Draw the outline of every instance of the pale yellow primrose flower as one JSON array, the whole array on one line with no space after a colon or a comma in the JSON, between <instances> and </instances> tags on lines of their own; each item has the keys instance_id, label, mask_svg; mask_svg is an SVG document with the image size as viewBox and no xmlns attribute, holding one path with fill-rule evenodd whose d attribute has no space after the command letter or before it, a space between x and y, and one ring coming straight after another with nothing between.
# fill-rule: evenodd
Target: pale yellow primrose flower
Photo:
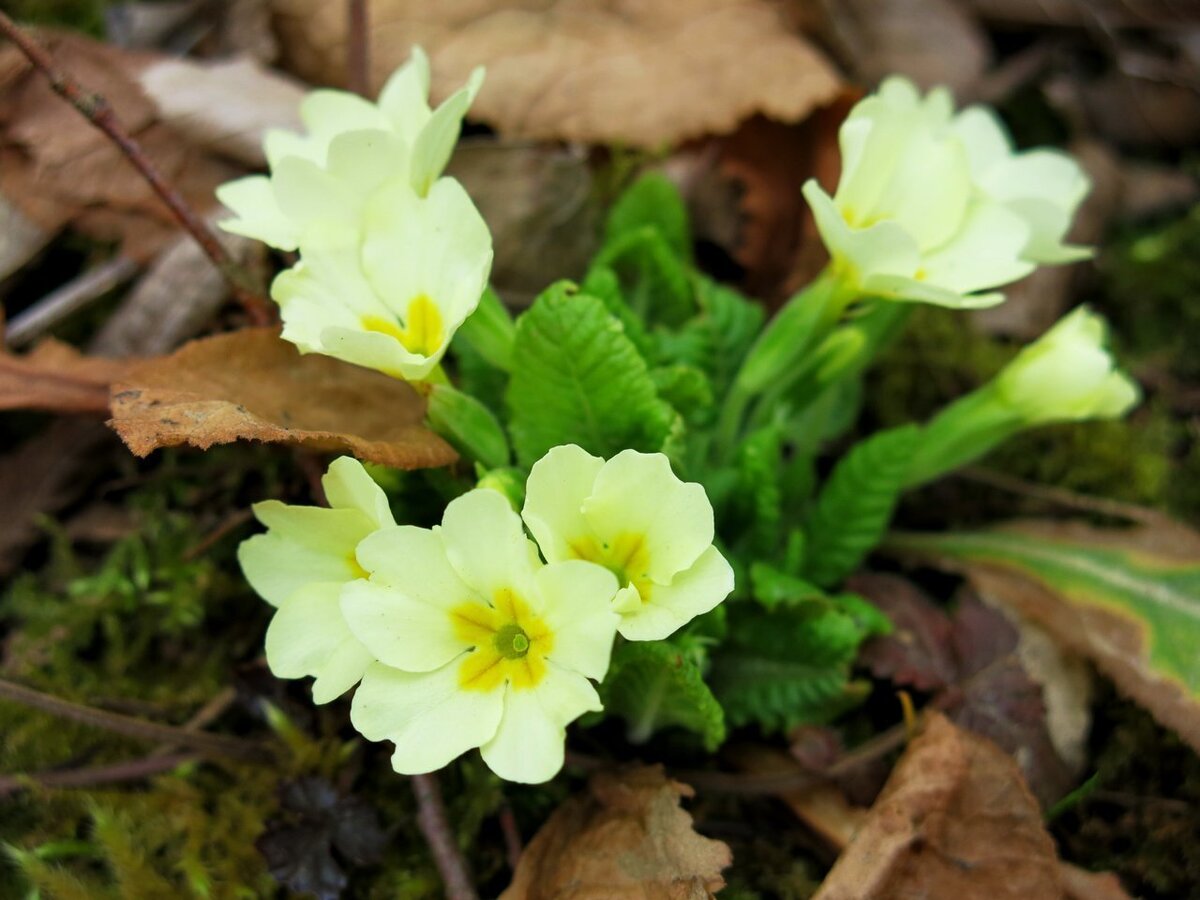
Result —
<instances>
[{"instance_id":1,"label":"pale yellow primrose flower","mask_svg":"<svg viewBox=\"0 0 1200 900\"><path fill-rule=\"evenodd\" d=\"M1001 293L980 293L1026 276L1039 263L1060 263L1087 257L1089 250L1062 244L1075 211L1091 186L1088 177L1070 156L1050 149L1018 153L993 111L972 106L955 115L949 91L938 87L923 97L909 80L892 76L853 109L839 132L843 171L832 199L811 179L803 189L837 273L857 293L955 307L985 307L1003 301Z\"/></svg>"},{"instance_id":2,"label":"pale yellow primrose flower","mask_svg":"<svg viewBox=\"0 0 1200 900\"><path fill-rule=\"evenodd\" d=\"M302 245L302 259L296 266L279 274L272 285L272 296L279 304L284 325L282 336L303 351L321 353L407 380L423 380L442 358L455 331L476 307L488 281L493 254L490 231L461 185L451 178L437 179L425 197L420 196L402 179L381 187L364 207L361 244L317 239Z\"/></svg>"},{"instance_id":3,"label":"pale yellow primrose flower","mask_svg":"<svg viewBox=\"0 0 1200 900\"><path fill-rule=\"evenodd\" d=\"M334 461L321 481L331 508L291 506L272 500L255 504L254 513L269 532L246 539L239 547L238 558L245 576L256 592L277 609L266 634L266 658L272 673L281 678L315 677L312 694L318 704L334 700L359 681L373 657L351 633L340 611L339 596L344 585L366 575L354 556L359 543L370 534L395 523L385 495L357 460L344 456Z\"/></svg>"},{"instance_id":4,"label":"pale yellow primrose flower","mask_svg":"<svg viewBox=\"0 0 1200 900\"><path fill-rule=\"evenodd\" d=\"M619 632L629 640L659 640L718 605L734 588L734 574L728 562L714 546L714 514L702 485L679 481L663 453L646 454L626 449L606 462L573 444L553 448L531 468L522 515L548 563L577 559L598 563L616 574L621 586L613 605L622 617Z\"/></svg>"},{"instance_id":5,"label":"pale yellow primrose flower","mask_svg":"<svg viewBox=\"0 0 1200 900\"><path fill-rule=\"evenodd\" d=\"M996 391L1003 402L1019 411L1027 422L1069 421L1093 418L1117 418L1138 403L1140 392L1135 382L1126 374L1117 369L1111 356L1104 346L1106 331L1104 320L1085 307L1079 307L1062 319L1034 343L1024 348L996 379Z\"/></svg>"},{"instance_id":6,"label":"pale yellow primrose flower","mask_svg":"<svg viewBox=\"0 0 1200 900\"><path fill-rule=\"evenodd\" d=\"M379 661L368 667L352 703L351 722L367 739L394 741L393 768L406 775L434 771L476 746L487 765L503 779L529 783L545 782L560 770L564 756L565 726L583 713L603 708L590 679L601 680L607 671L618 619L610 604L618 583L607 569L578 560L543 566L507 498L495 491L476 488L448 504L440 528L404 526L384 529L366 538L358 549L358 559L371 578L350 583L342 592L342 610L352 631Z\"/></svg>"},{"instance_id":7,"label":"pale yellow primrose flower","mask_svg":"<svg viewBox=\"0 0 1200 900\"><path fill-rule=\"evenodd\" d=\"M482 84L483 69L475 69L466 85L432 111L428 103L430 76L428 59L420 47L414 47L409 61L389 78L376 104L344 91L324 89L309 93L301 103L300 112L307 134L272 129L266 134L263 145L272 174L245 177L220 186L216 195L236 216L219 224L224 230L255 238L280 249L293 250L311 240L311 229L322 226L356 230L359 211L379 185L397 178L404 179L418 196L426 196L448 161L460 133L462 119Z\"/></svg>"}]
</instances>

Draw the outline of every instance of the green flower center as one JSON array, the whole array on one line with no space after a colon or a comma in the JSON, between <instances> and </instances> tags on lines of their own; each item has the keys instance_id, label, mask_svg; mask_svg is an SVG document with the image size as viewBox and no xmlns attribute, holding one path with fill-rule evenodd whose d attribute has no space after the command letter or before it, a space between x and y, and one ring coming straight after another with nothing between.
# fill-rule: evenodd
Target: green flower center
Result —
<instances>
[{"instance_id":1,"label":"green flower center","mask_svg":"<svg viewBox=\"0 0 1200 900\"><path fill-rule=\"evenodd\" d=\"M530 640L526 632L518 624L511 623L503 626L495 632L493 639L495 650L504 658L510 660L520 659L526 656L530 647Z\"/></svg>"}]
</instances>

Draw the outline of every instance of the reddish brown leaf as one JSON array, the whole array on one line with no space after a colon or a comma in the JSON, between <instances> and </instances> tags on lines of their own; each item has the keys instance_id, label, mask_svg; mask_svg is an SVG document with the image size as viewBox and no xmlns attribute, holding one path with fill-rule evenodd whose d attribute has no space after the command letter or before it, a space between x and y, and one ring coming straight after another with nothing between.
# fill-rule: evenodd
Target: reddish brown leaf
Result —
<instances>
[{"instance_id":1,"label":"reddish brown leaf","mask_svg":"<svg viewBox=\"0 0 1200 900\"><path fill-rule=\"evenodd\" d=\"M990 900L1060 900L1064 890L1053 843L1043 826L1039 806L1025 785L1013 760L989 741L959 729L939 714L930 715L924 732L908 747L867 819L835 865L814 900L896 900L915 897L986 897Z\"/></svg>"},{"instance_id":2,"label":"reddish brown leaf","mask_svg":"<svg viewBox=\"0 0 1200 900\"><path fill-rule=\"evenodd\" d=\"M523 853L512 883L500 900L704 900L725 885L720 872L732 862L729 848L723 843L694 833L691 816L680 808L680 798L692 796L691 788L666 778L660 766L599 773L592 778L587 792L567 800L547 821Z\"/></svg>"},{"instance_id":3,"label":"reddish brown leaf","mask_svg":"<svg viewBox=\"0 0 1200 900\"><path fill-rule=\"evenodd\" d=\"M272 329L246 329L188 343L171 355L137 365L113 388L111 425L135 454L143 457L157 448L187 444L203 448L239 440L255 440L304 446L316 450L349 452L360 458L385 465L409 469L446 465L456 458L452 448L422 425L426 408L423 398L407 383L324 356L300 354Z\"/></svg>"},{"instance_id":4,"label":"reddish brown leaf","mask_svg":"<svg viewBox=\"0 0 1200 900\"><path fill-rule=\"evenodd\" d=\"M130 361L84 356L71 346L48 338L23 357L0 352L0 410L33 409L69 413L107 413L109 385L128 369Z\"/></svg>"}]
</instances>

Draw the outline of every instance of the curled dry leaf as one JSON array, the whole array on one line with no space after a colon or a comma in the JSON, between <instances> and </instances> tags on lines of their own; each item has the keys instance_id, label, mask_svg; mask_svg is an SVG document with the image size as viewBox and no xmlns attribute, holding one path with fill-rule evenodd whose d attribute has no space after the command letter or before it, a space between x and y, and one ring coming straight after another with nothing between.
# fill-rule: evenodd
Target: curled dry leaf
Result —
<instances>
[{"instance_id":1,"label":"curled dry leaf","mask_svg":"<svg viewBox=\"0 0 1200 900\"><path fill-rule=\"evenodd\" d=\"M1126 530L1097 528L1077 523L1027 522L979 533L893 535L887 543L893 550L934 559L947 567L964 572L985 600L1006 607L1042 626L1059 644L1092 660L1121 690L1142 705L1196 749L1200 750L1200 659L1194 650L1200 629L1200 535L1173 521Z\"/></svg>"},{"instance_id":2,"label":"curled dry leaf","mask_svg":"<svg viewBox=\"0 0 1200 900\"><path fill-rule=\"evenodd\" d=\"M297 445L323 451L344 451L371 462L408 469L446 465L456 458L452 448L423 426L425 401L409 384L320 355L301 355L273 329L248 329L190 342L169 356L140 363L112 388L112 418L109 423L135 455L144 456L157 448L188 444L204 449L216 444L248 439Z\"/></svg>"},{"instance_id":3,"label":"curled dry leaf","mask_svg":"<svg viewBox=\"0 0 1200 900\"><path fill-rule=\"evenodd\" d=\"M922 733L907 749L869 815L827 877L813 900L898 900L915 897L987 897L991 900L1061 900L1063 886L1053 842L1044 828L1038 804L1025 785L1013 760L989 741L959 728L932 712Z\"/></svg>"},{"instance_id":4,"label":"curled dry leaf","mask_svg":"<svg viewBox=\"0 0 1200 900\"><path fill-rule=\"evenodd\" d=\"M667 778L659 765L599 773L592 778L586 793L569 799L550 817L522 854L512 884L500 897L505 900L704 900L725 885L720 871L732 863L730 851L724 843L703 837L693 830L691 816L680 807L680 798L692 796L691 788Z\"/></svg>"},{"instance_id":5,"label":"curled dry leaf","mask_svg":"<svg viewBox=\"0 0 1200 900\"><path fill-rule=\"evenodd\" d=\"M798 121L836 95L840 82L827 60L800 35L788 29L776 4L759 0L680 0L670 3L624 3L617 0L525 0L499 5L430 4L421 0L374 0L370 8L372 31L372 79L376 89L417 43L431 53L437 96L462 83L475 65L486 65L489 74L470 114L509 136L615 144L655 149L705 134L731 132L739 122L757 113L785 122ZM286 56L297 72L313 82L340 82L345 74L346 18L341 5L319 0L273 0Z\"/></svg>"},{"instance_id":6,"label":"curled dry leaf","mask_svg":"<svg viewBox=\"0 0 1200 900\"><path fill-rule=\"evenodd\" d=\"M128 369L130 361L85 356L69 345L53 339L47 339L38 344L30 353L20 356L0 352L0 410L33 409L66 413L107 413L109 385Z\"/></svg>"}]
</instances>

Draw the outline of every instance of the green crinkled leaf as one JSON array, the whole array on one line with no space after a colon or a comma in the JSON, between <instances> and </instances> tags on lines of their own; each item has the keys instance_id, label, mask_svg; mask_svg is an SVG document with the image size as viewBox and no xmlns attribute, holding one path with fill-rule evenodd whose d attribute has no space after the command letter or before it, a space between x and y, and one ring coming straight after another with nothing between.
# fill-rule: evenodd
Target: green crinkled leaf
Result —
<instances>
[{"instance_id":1,"label":"green crinkled leaf","mask_svg":"<svg viewBox=\"0 0 1200 900\"><path fill-rule=\"evenodd\" d=\"M681 727L700 735L708 752L715 750L724 739L726 730L723 710L704 681L699 667L690 654L668 642L625 642L615 650L609 672L600 689L606 712L621 716L629 725L630 739L635 742L647 739L655 732L671 726Z\"/></svg>"},{"instance_id":2,"label":"green crinkled leaf","mask_svg":"<svg viewBox=\"0 0 1200 900\"><path fill-rule=\"evenodd\" d=\"M686 362L699 368L707 374L718 397L729 388L745 355L763 327L765 313L762 306L747 299L736 291L702 276L697 276L696 283L700 312L676 331L658 334L660 358Z\"/></svg>"},{"instance_id":3,"label":"green crinkled leaf","mask_svg":"<svg viewBox=\"0 0 1200 900\"><path fill-rule=\"evenodd\" d=\"M695 367L682 362L669 365L656 367L650 370L658 395L680 412L689 423L703 424L711 421L714 401L712 388L704 373Z\"/></svg>"},{"instance_id":4,"label":"green crinkled leaf","mask_svg":"<svg viewBox=\"0 0 1200 900\"><path fill-rule=\"evenodd\" d=\"M1000 602L1042 625L1061 643L1088 657L1119 686L1200 751L1200 568L1200 535L1173 522L1127 530L1095 528L1076 523L1032 522L984 532L949 534L904 534L889 536L888 549L934 557L946 565L964 571L988 599Z\"/></svg>"},{"instance_id":5,"label":"green crinkled leaf","mask_svg":"<svg viewBox=\"0 0 1200 900\"><path fill-rule=\"evenodd\" d=\"M580 293L597 297L603 301L608 312L621 322L627 335L647 361L654 361L657 355L657 348L654 340L648 332L644 321L629 305L626 301L617 275L609 266L594 263L589 269L580 288Z\"/></svg>"},{"instance_id":6,"label":"green crinkled leaf","mask_svg":"<svg viewBox=\"0 0 1200 900\"><path fill-rule=\"evenodd\" d=\"M782 499L780 483L781 457L781 445L779 433L773 426L752 432L740 445L737 454L738 485L736 496L739 500L741 524L740 530L746 537L750 546L760 553L768 554L780 542L782 514Z\"/></svg>"},{"instance_id":7,"label":"green crinkled leaf","mask_svg":"<svg viewBox=\"0 0 1200 900\"><path fill-rule=\"evenodd\" d=\"M666 246L680 259L689 260L691 255L691 236L685 203L678 190L670 180L658 173L647 173L632 184L615 203L606 222L605 235L606 242L614 241L645 227L650 227L661 235Z\"/></svg>"},{"instance_id":8,"label":"green crinkled leaf","mask_svg":"<svg viewBox=\"0 0 1200 900\"><path fill-rule=\"evenodd\" d=\"M769 731L784 731L802 724L825 722L862 701L870 688L863 683L850 680L849 673L860 643L877 630L877 623L869 622L854 609L842 609L844 598L837 596L818 610L809 604L797 609L780 608L772 612L741 610L731 623L730 637L714 656L709 681L732 727L755 723Z\"/></svg>"},{"instance_id":9,"label":"green crinkled leaf","mask_svg":"<svg viewBox=\"0 0 1200 900\"><path fill-rule=\"evenodd\" d=\"M596 257L595 264L609 267L619 276L623 294L632 309L647 321L678 326L696 311L696 304L691 263L691 239L685 204L671 181L653 172L638 179L616 202L606 223L604 244Z\"/></svg>"},{"instance_id":10,"label":"green crinkled leaf","mask_svg":"<svg viewBox=\"0 0 1200 900\"><path fill-rule=\"evenodd\" d=\"M658 396L644 361L618 321L609 314L600 299L575 292L571 284L562 281L545 291L518 320L514 345L514 368L506 397L510 413L510 432L519 462L528 468L556 444L574 443L606 459L627 448L650 452L661 450L675 430L679 415Z\"/></svg>"},{"instance_id":11,"label":"green crinkled leaf","mask_svg":"<svg viewBox=\"0 0 1200 900\"><path fill-rule=\"evenodd\" d=\"M821 588L807 581L789 574L761 561L752 562L750 569L754 599L768 611L780 608L801 607L814 602L823 603L827 601L827 595Z\"/></svg>"},{"instance_id":12,"label":"green crinkled leaf","mask_svg":"<svg viewBox=\"0 0 1200 900\"><path fill-rule=\"evenodd\" d=\"M919 427L908 425L875 434L854 446L838 463L821 489L806 529L809 541L804 573L818 585L829 586L837 584L853 571L879 542L890 520L897 500L904 487L904 477L920 436Z\"/></svg>"}]
</instances>

